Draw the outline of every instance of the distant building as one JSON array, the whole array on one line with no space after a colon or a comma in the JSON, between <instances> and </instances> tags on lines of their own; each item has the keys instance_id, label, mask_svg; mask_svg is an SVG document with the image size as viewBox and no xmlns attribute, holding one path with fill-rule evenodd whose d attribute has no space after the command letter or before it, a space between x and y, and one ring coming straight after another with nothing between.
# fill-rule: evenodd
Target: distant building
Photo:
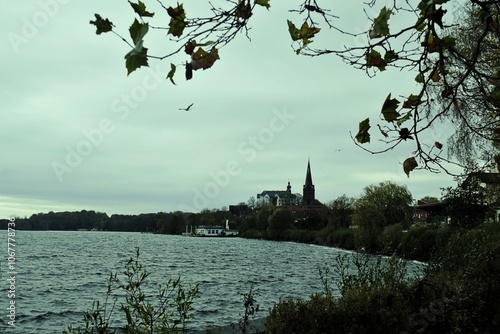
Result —
<instances>
[{"instance_id":1,"label":"distant building","mask_svg":"<svg viewBox=\"0 0 500 334\"><path fill-rule=\"evenodd\" d=\"M469 174L465 180L460 185L460 187L465 189L470 187L483 196L480 204L488 207L488 213L487 221L500 222L500 173L495 173L477 172ZM414 211L413 218L413 222L416 224L424 224L434 220L434 223L439 222L447 223L450 219L446 211L449 204L447 199L435 202L428 202L420 200L412 207Z\"/></svg>"},{"instance_id":2,"label":"distant building","mask_svg":"<svg viewBox=\"0 0 500 334\"><path fill-rule=\"evenodd\" d=\"M422 225L428 224L433 217L440 217L442 222L447 222L447 217L443 215L443 213L447 205L446 201L434 201L418 200L416 205L412 206L413 212L413 224Z\"/></svg>"},{"instance_id":3,"label":"distant building","mask_svg":"<svg viewBox=\"0 0 500 334\"><path fill-rule=\"evenodd\" d=\"M315 192L314 185L312 182L311 165L309 160L307 160L306 182L305 180L304 185L302 189L302 206L309 208L322 207L323 207L323 204L319 201L316 198Z\"/></svg>"},{"instance_id":4,"label":"distant building","mask_svg":"<svg viewBox=\"0 0 500 334\"><path fill-rule=\"evenodd\" d=\"M290 182L288 182L286 190L265 190L261 193L257 195L257 205L259 206L267 204L272 204L276 206L295 205L299 204L301 200L302 196L299 194L293 194L291 191L291 186Z\"/></svg>"},{"instance_id":5,"label":"distant building","mask_svg":"<svg viewBox=\"0 0 500 334\"><path fill-rule=\"evenodd\" d=\"M286 190L265 190L261 193L257 195L257 205L271 204L278 206L290 206L307 208L324 207L315 197L315 187L312 180L312 175L309 159L308 161L305 182L303 186L303 191L302 195L298 193L293 194L291 190L291 186L289 181Z\"/></svg>"},{"instance_id":6,"label":"distant building","mask_svg":"<svg viewBox=\"0 0 500 334\"><path fill-rule=\"evenodd\" d=\"M238 230L234 230L229 228L229 223L227 219L226 222L226 226L210 225L206 225L196 226L195 229L194 236L213 237L236 236L239 234Z\"/></svg>"}]
</instances>

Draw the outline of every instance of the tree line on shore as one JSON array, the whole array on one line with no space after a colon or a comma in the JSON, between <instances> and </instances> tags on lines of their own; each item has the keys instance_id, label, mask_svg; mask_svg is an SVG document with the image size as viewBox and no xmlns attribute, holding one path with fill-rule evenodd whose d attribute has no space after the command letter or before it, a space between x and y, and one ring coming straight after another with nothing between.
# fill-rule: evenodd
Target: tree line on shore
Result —
<instances>
[{"instance_id":1,"label":"tree line on shore","mask_svg":"<svg viewBox=\"0 0 500 334\"><path fill-rule=\"evenodd\" d=\"M242 237L282 241L289 241L311 243L348 249L362 249L371 253L392 254L419 260L428 260L432 254L445 244L454 228L469 228L478 226L487 218L488 206L480 204L482 197L478 193L477 186L465 190L463 186L452 189L447 189L442 199L448 203L441 213L429 216L425 224L417 226L414 221L415 215L412 196L407 187L390 182L383 182L365 187L362 193L357 199L343 195L323 205L312 208L297 206L276 206L272 204L255 205L255 201L250 199L249 204L241 203L226 209L203 210L199 213L171 212L147 213L135 215L114 214L110 216L102 212L84 210L76 212L51 212L34 214L28 218L16 218L16 230L90 230L135 232L179 235L193 226L206 225L224 225L228 220L230 228L238 229ZM425 201L438 202L437 198L427 197ZM8 219L0 222L6 228ZM463 212L467 213L466 220Z\"/></svg>"},{"instance_id":2,"label":"tree line on shore","mask_svg":"<svg viewBox=\"0 0 500 334\"><path fill-rule=\"evenodd\" d=\"M68 212L37 214L27 218L16 218L16 229L92 229L179 234L188 226L205 225L221 225L229 219L231 228L239 228L242 237L284 241L305 242L357 250L351 258L336 258L336 268L326 268L319 273L325 289L305 299L287 298L280 300L266 315L265 329L261 333L395 333L425 332L430 333L466 333L473 332L494 333L500 322L500 310L498 302L500 295L500 225L496 222L488 222L488 205L481 204L485 197L475 188L460 187L446 190L442 199L448 203L440 215L430 216L425 225L416 225L413 220L412 196L406 187L389 182L367 186L358 198L350 198L344 195L314 210L297 206L281 207L270 204L257 206L239 205L226 210L204 210L199 213L176 212L133 215L113 215L92 211ZM129 299L121 305L131 319L127 326L142 326L142 319L151 319L164 312L165 298L158 302L140 297L138 304ZM105 310L97 303L87 314L85 327L69 328L68 333L109 333ZM142 283L141 264L129 260L128 265L138 265L130 269L132 281L122 281L113 273L108 282L124 289ZM428 265L423 277L408 278L401 257L427 261ZM194 291L187 299L177 298L168 301L170 307L187 307L180 320L183 325L195 305ZM167 283L167 288L174 289L181 297L190 294L180 284L180 280ZM392 255L388 261L374 263L367 253ZM169 328L170 322L179 323L175 318L168 317L155 320L154 324ZM250 292L244 304L245 310L258 302ZM154 330L149 333L178 333L183 331L167 330ZM335 285L340 290L341 296L337 295ZM140 283L133 279L141 276Z\"/></svg>"}]
</instances>

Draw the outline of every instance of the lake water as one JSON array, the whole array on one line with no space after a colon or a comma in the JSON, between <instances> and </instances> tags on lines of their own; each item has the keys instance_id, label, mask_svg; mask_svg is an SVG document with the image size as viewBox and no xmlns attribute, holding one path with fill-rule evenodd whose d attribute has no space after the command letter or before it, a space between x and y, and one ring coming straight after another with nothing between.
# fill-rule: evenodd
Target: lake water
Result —
<instances>
[{"instance_id":1,"label":"lake water","mask_svg":"<svg viewBox=\"0 0 500 334\"><path fill-rule=\"evenodd\" d=\"M82 312L91 308L93 300L105 301L106 280L111 272L123 272L124 266L130 257L134 256L136 247L140 248L140 259L145 268L152 273L149 279L155 283L164 283L170 278L180 277L183 283L200 282L200 293L194 302L195 318L188 326L194 331L237 322L244 311L242 294L247 293L253 284L255 298L261 309L262 317L267 316L267 311L280 298L289 296L306 298L312 293L322 291L318 270L327 266L334 269L336 256L345 250L303 244L234 238L199 238L150 234L107 232L84 232L16 231L15 244L15 298L9 298L9 271L7 259L7 231L0 231L1 260L0 332L15 333L60 333L70 325L83 325ZM9 302L15 300L15 327L8 326ZM420 266L410 263L409 267L417 272Z\"/></svg>"}]
</instances>

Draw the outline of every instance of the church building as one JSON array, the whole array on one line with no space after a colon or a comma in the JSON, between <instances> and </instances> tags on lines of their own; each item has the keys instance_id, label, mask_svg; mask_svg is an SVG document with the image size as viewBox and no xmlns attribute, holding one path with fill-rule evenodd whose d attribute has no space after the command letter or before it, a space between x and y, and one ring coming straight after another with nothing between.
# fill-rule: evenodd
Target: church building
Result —
<instances>
[{"instance_id":1,"label":"church building","mask_svg":"<svg viewBox=\"0 0 500 334\"><path fill-rule=\"evenodd\" d=\"M303 190L302 194L297 193L292 194L290 182L289 181L286 190L266 190L259 194L257 194L257 205L271 204L278 206L298 206L306 208L311 208L323 205L319 201L315 199L315 187L312 180L312 176L310 164L310 161L308 160L305 182L303 186Z\"/></svg>"}]
</instances>

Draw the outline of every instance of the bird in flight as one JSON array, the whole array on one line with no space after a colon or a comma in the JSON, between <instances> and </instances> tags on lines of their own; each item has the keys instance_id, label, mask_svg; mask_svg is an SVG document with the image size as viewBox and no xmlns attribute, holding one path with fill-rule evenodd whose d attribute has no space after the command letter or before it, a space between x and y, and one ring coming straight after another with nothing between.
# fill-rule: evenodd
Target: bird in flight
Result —
<instances>
[{"instance_id":1,"label":"bird in flight","mask_svg":"<svg viewBox=\"0 0 500 334\"><path fill-rule=\"evenodd\" d=\"M185 108L179 108L179 110L185 111L189 111L190 109L194 104L195 103L191 103L190 105Z\"/></svg>"}]
</instances>

